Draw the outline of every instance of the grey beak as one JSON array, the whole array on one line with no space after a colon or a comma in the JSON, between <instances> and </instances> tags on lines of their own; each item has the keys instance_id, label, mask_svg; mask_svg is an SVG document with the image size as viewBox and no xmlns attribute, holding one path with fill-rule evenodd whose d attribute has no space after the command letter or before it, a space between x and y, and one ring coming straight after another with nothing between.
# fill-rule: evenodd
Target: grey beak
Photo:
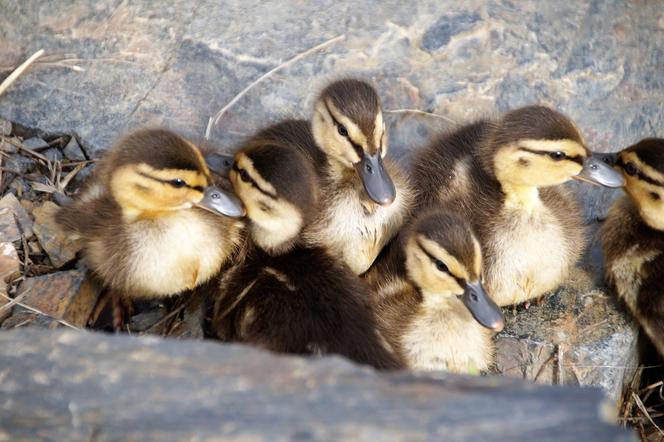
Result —
<instances>
[{"instance_id":1,"label":"grey beak","mask_svg":"<svg viewBox=\"0 0 664 442\"><path fill-rule=\"evenodd\" d=\"M626 183L621 173L612 168L612 165L615 164L616 159L615 155L607 154L597 154L593 153L591 156L585 159L581 172L573 178L583 181L612 188L621 187Z\"/></svg>"},{"instance_id":2,"label":"grey beak","mask_svg":"<svg viewBox=\"0 0 664 442\"><path fill-rule=\"evenodd\" d=\"M497 332L504 328L504 320L501 309L495 303L486 293L481 283L478 281L474 283L466 283L466 285L462 299L464 304L469 310L475 319L483 326L491 329Z\"/></svg>"},{"instance_id":3,"label":"grey beak","mask_svg":"<svg viewBox=\"0 0 664 442\"><path fill-rule=\"evenodd\" d=\"M211 153L206 156L205 159L211 171L223 177L228 177L234 161L234 156L229 154L215 153Z\"/></svg>"},{"instance_id":4,"label":"grey beak","mask_svg":"<svg viewBox=\"0 0 664 442\"><path fill-rule=\"evenodd\" d=\"M244 217L246 213L244 206L235 195L216 186L208 186L204 193L204 197L196 206L216 214L234 218Z\"/></svg>"},{"instance_id":5,"label":"grey beak","mask_svg":"<svg viewBox=\"0 0 664 442\"><path fill-rule=\"evenodd\" d=\"M396 190L392 180L385 168L379 151L372 155L364 154L360 162L355 164L356 171L361 179L366 192L371 200L383 206L389 206L394 200L396 196Z\"/></svg>"}]
</instances>

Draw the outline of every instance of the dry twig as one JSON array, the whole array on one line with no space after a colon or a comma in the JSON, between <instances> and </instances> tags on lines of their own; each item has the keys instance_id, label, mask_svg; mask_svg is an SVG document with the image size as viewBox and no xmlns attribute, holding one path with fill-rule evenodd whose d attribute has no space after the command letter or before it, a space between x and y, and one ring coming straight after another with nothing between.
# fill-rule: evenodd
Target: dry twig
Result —
<instances>
[{"instance_id":1,"label":"dry twig","mask_svg":"<svg viewBox=\"0 0 664 442\"><path fill-rule=\"evenodd\" d=\"M242 98L248 92L254 87L278 71L313 53L323 49L345 38L345 35L342 34L305 51L280 64L274 68L262 75L237 94L234 98L218 111L214 117L210 117L208 123L205 134L205 139L208 140L211 133L212 127L216 125L227 110Z\"/></svg>"},{"instance_id":2,"label":"dry twig","mask_svg":"<svg viewBox=\"0 0 664 442\"><path fill-rule=\"evenodd\" d=\"M441 119L453 124L457 124L456 121L448 117L438 114L424 111L416 109L395 109L393 110L387 110L383 112L388 113L402 113L422 115L435 118Z\"/></svg>"},{"instance_id":3,"label":"dry twig","mask_svg":"<svg viewBox=\"0 0 664 442\"><path fill-rule=\"evenodd\" d=\"M14 70L0 85L0 95L2 95L27 68L35 61L44 54L45 50L41 49L36 52L23 63Z\"/></svg>"}]
</instances>

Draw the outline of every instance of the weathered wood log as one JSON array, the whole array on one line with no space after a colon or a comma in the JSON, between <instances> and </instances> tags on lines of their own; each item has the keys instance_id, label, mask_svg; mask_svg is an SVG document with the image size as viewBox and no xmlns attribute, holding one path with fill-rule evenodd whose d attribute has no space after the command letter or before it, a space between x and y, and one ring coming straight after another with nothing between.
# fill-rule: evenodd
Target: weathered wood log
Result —
<instances>
[{"instance_id":1,"label":"weathered wood log","mask_svg":"<svg viewBox=\"0 0 664 442\"><path fill-rule=\"evenodd\" d=\"M610 423L611 407L598 389L540 386L509 378L399 373L379 373L336 357L306 358L274 355L247 347L210 342L115 336L68 330L19 329L0 333L0 440L270 440L512 440L553 440L616 441L633 440L633 434Z\"/></svg>"}]
</instances>

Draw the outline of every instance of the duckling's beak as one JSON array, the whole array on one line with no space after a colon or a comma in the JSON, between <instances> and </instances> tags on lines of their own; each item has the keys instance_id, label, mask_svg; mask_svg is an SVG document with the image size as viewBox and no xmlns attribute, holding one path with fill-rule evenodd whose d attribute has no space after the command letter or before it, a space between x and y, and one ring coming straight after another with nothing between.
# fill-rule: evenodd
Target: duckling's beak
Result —
<instances>
[{"instance_id":1,"label":"duckling's beak","mask_svg":"<svg viewBox=\"0 0 664 442\"><path fill-rule=\"evenodd\" d=\"M211 153L206 156L205 159L207 163L210 170L215 173L223 177L228 177L234 161L234 157L232 155L220 153Z\"/></svg>"},{"instance_id":2,"label":"duckling's beak","mask_svg":"<svg viewBox=\"0 0 664 442\"><path fill-rule=\"evenodd\" d=\"M242 203L235 195L216 186L210 186L205 189L203 200L195 204L196 206L216 214L236 218L242 217L246 215L246 211Z\"/></svg>"},{"instance_id":3,"label":"duckling's beak","mask_svg":"<svg viewBox=\"0 0 664 442\"><path fill-rule=\"evenodd\" d=\"M491 329L497 332L501 331L504 327L504 320L501 309L495 303L487 294L480 281L477 281L473 283L467 282L465 288L462 298L464 304L469 310L475 319L483 326Z\"/></svg>"},{"instance_id":4,"label":"duckling's beak","mask_svg":"<svg viewBox=\"0 0 664 442\"><path fill-rule=\"evenodd\" d=\"M622 187L625 183L624 179L621 173L612 168L616 161L615 154L600 154L594 153L585 160L581 172L572 178L594 184L600 185L611 188Z\"/></svg>"},{"instance_id":5,"label":"duckling's beak","mask_svg":"<svg viewBox=\"0 0 664 442\"><path fill-rule=\"evenodd\" d=\"M359 162L354 165L366 191L370 199L383 206L389 206L394 200L396 196L396 190L393 181L384 167L380 152L377 151L374 155L364 154Z\"/></svg>"}]
</instances>

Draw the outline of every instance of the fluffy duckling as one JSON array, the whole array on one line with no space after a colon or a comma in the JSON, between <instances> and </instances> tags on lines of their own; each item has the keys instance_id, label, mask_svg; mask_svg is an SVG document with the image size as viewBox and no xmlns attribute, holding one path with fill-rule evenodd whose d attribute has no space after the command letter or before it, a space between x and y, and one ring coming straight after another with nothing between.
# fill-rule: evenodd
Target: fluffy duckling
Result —
<instances>
[{"instance_id":1,"label":"fluffy duckling","mask_svg":"<svg viewBox=\"0 0 664 442\"><path fill-rule=\"evenodd\" d=\"M266 141L290 145L304 153L314 166L319 178L321 189L320 211L315 220L304 230L304 237L309 245L326 247L334 256L338 256L357 274L362 274L369 268L382 249L397 232L408 215L413 198L411 188L404 174L386 156L388 149L388 139L379 97L373 87L365 82L352 79L334 81L324 89L315 104L312 121L288 120L266 129L258 135Z\"/></svg>"},{"instance_id":2,"label":"fluffy duckling","mask_svg":"<svg viewBox=\"0 0 664 442\"><path fill-rule=\"evenodd\" d=\"M418 204L422 207L450 204L459 209L465 219L471 220L479 237L484 257L485 283L489 292L499 306L521 303L540 296L556 288L563 280L581 255L585 243L581 209L572 195L559 185L575 178L612 186L620 186L622 181L618 173L602 162L591 157L580 133L572 121L554 110L540 106L530 106L508 112L498 121L479 121L442 136L421 152L414 162L415 185L420 192Z\"/></svg>"},{"instance_id":3,"label":"fluffy duckling","mask_svg":"<svg viewBox=\"0 0 664 442\"><path fill-rule=\"evenodd\" d=\"M386 344L377 331L371 306L368 286L342 262L334 258L321 247L303 245L298 238L302 229L317 216L318 180L311 163L298 151L289 147L265 144L263 140L249 145L237 153L230 177L236 192L246 206L250 236L255 244L244 262L224 275L220 293L214 304L211 324L214 335L221 340L245 342L273 351L302 354L339 354L357 362L383 369L400 368L402 363L386 349Z\"/></svg>"},{"instance_id":4,"label":"fluffy duckling","mask_svg":"<svg viewBox=\"0 0 664 442\"><path fill-rule=\"evenodd\" d=\"M617 291L662 356L664 356L664 181L664 139L650 138L642 141L621 151L618 155L617 167L621 170L624 176L627 195L617 200L611 207L607 218L601 230L601 240L605 257L607 278Z\"/></svg>"},{"instance_id":5,"label":"fluffy duckling","mask_svg":"<svg viewBox=\"0 0 664 442\"><path fill-rule=\"evenodd\" d=\"M203 156L197 147L174 133L159 129L138 130L124 138L108 152L99 164L90 182L74 201L60 209L55 219L71 237L82 240L84 258L93 274L101 280L109 290L115 307L114 323L115 329L121 328L123 320L119 315L119 306L135 298L153 299L167 297L198 286L217 274L235 253L242 240L242 223L231 217L242 217L244 210L239 200L233 194L211 186L211 176Z\"/></svg>"},{"instance_id":6,"label":"fluffy duckling","mask_svg":"<svg viewBox=\"0 0 664 442\"><path fill-rule=\"evenodd\" d=\"M376 297L376 312L380 327L388 341L411 369L444 370L462 373L485 371L492 365L494 351L492 340L493 331L500 331L503 327L502 312L486 293L481 282L482 256L479 243L468 222L459 216L440 209L428 211L414 219L390 246L389 251L368 273L367 277Z\"/></svg>"}]
</instances>

